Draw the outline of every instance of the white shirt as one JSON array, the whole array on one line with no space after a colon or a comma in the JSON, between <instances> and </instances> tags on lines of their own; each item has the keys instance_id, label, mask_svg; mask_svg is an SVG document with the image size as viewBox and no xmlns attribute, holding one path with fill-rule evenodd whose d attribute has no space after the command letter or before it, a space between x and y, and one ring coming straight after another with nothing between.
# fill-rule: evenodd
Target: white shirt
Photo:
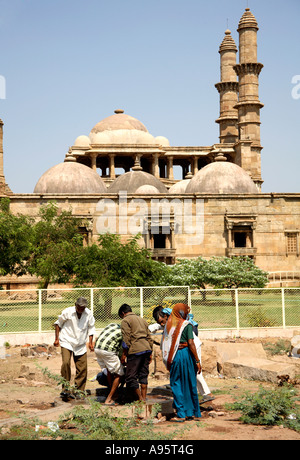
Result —
<instances>
[{"instance_id":1,"label":"white shirt","mask_svg":"<svg viewBox=\"0 0 300 460\"><path fill-rule=\"evenodd\" d=\"M86 307L79 319L77 315L75 306L64 309L58 319L54 324L58 325L61 330L60 331L59 338L60 346L68 349L74 352L74 355L79 356L84 354L87 352L86 343L88 341L88 337L95 334L95 320L91 311Z\"/></svg>"}]
</instances>

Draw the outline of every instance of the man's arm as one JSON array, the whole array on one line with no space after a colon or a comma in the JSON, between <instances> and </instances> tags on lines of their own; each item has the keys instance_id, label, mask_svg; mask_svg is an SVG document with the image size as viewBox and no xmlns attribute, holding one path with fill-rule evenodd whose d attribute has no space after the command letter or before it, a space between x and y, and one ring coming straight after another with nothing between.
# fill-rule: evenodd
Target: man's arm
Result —
<instances>
[{"instance_id":1,"label":"man's arm","mask_svg":"<svg viewBox=\"0 0 300 460\"><path fill-rule=\"evenodd\" d=\"M58 324L55 324L55 337L54 346L57 347L59 346L59 334L61 329L60 328Z\"/></svg>"}]
</instances>

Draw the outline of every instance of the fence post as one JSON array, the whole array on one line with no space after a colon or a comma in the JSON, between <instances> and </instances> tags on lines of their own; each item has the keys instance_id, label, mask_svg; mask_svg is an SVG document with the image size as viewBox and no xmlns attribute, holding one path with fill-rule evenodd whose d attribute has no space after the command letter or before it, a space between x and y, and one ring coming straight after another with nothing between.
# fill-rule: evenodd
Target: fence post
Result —
<instances>
[{"instance_id":1,"label":"fence post","mask_svg":"<svg viewBox=\"0 0 300 460\"><path fill-rule=\"evenodd\" d=\"M140 287L140 314L143 319L143 312L144 314L143 309L143 289L144 288Z\"/></svg>"},{"instance_id":2,"label":"fence post","mask_svg":"<svg viewBox=\"0 0 300 460\"><path fill-rule=\"evenodd\" d=\"M282 299L282 314L283 326L284 330L286 327L286 323L285 306L285 291L284 293L285 289L283 288L281 289Z\"/></svg>"},{"instance_id":3,"label":"fence post","mask_svg":"<svg viewBox=\"0 0 300 460\"><path fill-rule=\"evenodd\" d=\"M140 315L143 319L143 312L144 314L143 309L143 289L144 288L140 287Z\"/></svg>"},{"instance_id":4,"label":"fence post","mask_svg":"<svg viewBox=\"0 0 300 460\"><path fill-rule=\"evenodd\" d=\"M93 315L94 312L94 289L92 288L90 288L90 308Z\"/></svg>"},{"instance_id":5,"label":"fence post","mask_svg":"<svg viewBox=\"0 0 300 460\"><path fill-rule=\"evenodd\" d=\"M189 285L188 287L188 305L190 308L190 309L192 313L191 298L191 291Z\"/></svg>"},{"instance_id":6,"label":"fence post","mask_svg":"<svg viewBox=\"0 0 300 460\"><path fill-rule=\"evenodd\" d=\"M41 333L42 329L42 291L40 288L38 291L38 332Z\"/></svg>"},{"instance_id":7,"label":"fence post","mask_svg":"<svg viewBox=\"0 0 300 460\"><path fill-rule=\"evenodd\" d=\"M238 293L238 289L235 289L235 299L236 315L236 323L237 331L239 332L240 327L239 316L239 308Z\"/></svg>"}]
</instances>

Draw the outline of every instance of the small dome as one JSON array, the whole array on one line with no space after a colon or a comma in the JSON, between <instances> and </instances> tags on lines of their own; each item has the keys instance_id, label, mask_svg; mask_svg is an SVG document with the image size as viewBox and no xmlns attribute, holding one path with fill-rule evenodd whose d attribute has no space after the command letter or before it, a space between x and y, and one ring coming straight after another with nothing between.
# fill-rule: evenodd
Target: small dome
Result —
<instances>
[{"instance_id":1,"label":"small dome","mask_svg":"<svg viewBox=\"0 0 300 460\"><path fill-rule=\"evenodd\" d=\"M192 179L185 179L183 180L178 182L173 185L169 188L169 193L172 194L179 194L186 193L187 186L188 186L191 180Z\"/></svg>"},{"instance_id":2,"label":"small dome","mask_svg":"<svg viewBox=\"0 0 300 460\"><path fill-rule=\"evenodd\" d=\"M139 187L147 185L155 187L158 191L158 193L167 193L167 189L161 181L151 174L143 171L131 171L121 175L110 185L108 189L108 193L118 193L123 191L129 194L135 194Z\"/></svg>"},{"instance_id":3,"label":"small dome","mask_svg":"<svg viewBox=\"0 0 300 460\"><path fill-rule=\"evenodd\" d=\"M150 185L146 185L139 186L135 193L138 194L142 194L149 195L158 194L160 193L156 186Z\"/></svg>"},{"instance_id":4,"label":"small dome","mask_svg":"<svg viewBox=\"0 0 300 460\"><path fill-rule=\"evenodd\" d=\"M157 143L162 146L165 147L169 147L170 145L169 141L166 137L162 136L157 136L155 139L156 143Z\"/></svg>"},{"instance_id":5,"label":"small dome","mask_svg":"<svg viewBox=\"0 0 300 460\"><path fill-rule=\"evenodd\" d=\"M89 167L74 161L66 161L51 168L43 174L35 186L34 193L44 194L48 193L55 194L68 194L72 193L83 194L99 194L106 193L107 189L103 181L99 175Z\"/></svg>"},{"instance_id":6,"label":"small dome","mask_svg":"<svg viewBox=\"0 0 300 460\"><path fill-rule=\"evenodd\" d=\"M219 194L257 194L259 191L247 172L237 165L233 163L224 161L216 161L209 164L200 170L198 172L191 180L186 189L186 193L196 193Z\"/></svg>"},{"instance_id":7,"label":"small dome","mask_svg":"<svg viewBox=\"0 0 300 460\"><path fill-rule=\"evenodd\" d=\"M123 110L116 110L114 115L108 117L104 119L94 126L94 127L91 131L91 133L95 134L106 131L125 130L137 130L145 132L148 132L147 128L137 119L125 114Z\"/></svg>"},{"instance_id":8,"label":"small dome","mask_svg":"<svg viewBox=\"0 0 300 460\"><path fill-rule=\"evenodd\" d=\"M78 137L77 137L74 144L74 147L89 147L90 144L90 140L88 136L82 135Z\"/></svg>"}]
</instances>

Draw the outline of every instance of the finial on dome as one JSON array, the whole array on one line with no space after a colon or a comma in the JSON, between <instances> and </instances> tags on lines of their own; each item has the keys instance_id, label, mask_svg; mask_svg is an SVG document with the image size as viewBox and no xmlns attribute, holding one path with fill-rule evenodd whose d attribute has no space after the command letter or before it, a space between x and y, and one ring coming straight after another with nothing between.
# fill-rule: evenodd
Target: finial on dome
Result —
<instances>
[{"instance_id":1,"label":"finial on dome","mask_svg":"<svg viewBox=\"0 0 300 460\"><path fill-rule=\"evenodd\" d=\"M135 159L135 162L133 167L132 168L133 171L141 171L144 169L141 166L140 161L140 157L137 155Z\"/></svg>"},{"instance_id":2,"label":"finial on dome","mask_svg":"<svg viewBox=\"0 0 300 460\"><path fill-rule=\"evenodd\" d=\"M186 175L184 179L185 179L189 180L193 178L193 175L191 171L189 171Z\"/></svg>"},{"instance_id":3,"label":"finial on dome","mask_svg":"<svg viewBox=\"0 0 300 460\"><path fill-rule=\"evenodd\" d=\"M121 109L117 109L113 112L116 114L123 114L124 112L125 111Z\"/></svg>"},{"instance_id":4,"label":"finial on dome","mask_svg":"<svg viewBox=\"0 0 300 460\"><path fill-rule=\"evenodd\" d=\"M219 152L215 154L214 160L215 162L224 161L226 162L227 160L226 156L222 153L224 152Z\"/></svg>"}]
</instances>

